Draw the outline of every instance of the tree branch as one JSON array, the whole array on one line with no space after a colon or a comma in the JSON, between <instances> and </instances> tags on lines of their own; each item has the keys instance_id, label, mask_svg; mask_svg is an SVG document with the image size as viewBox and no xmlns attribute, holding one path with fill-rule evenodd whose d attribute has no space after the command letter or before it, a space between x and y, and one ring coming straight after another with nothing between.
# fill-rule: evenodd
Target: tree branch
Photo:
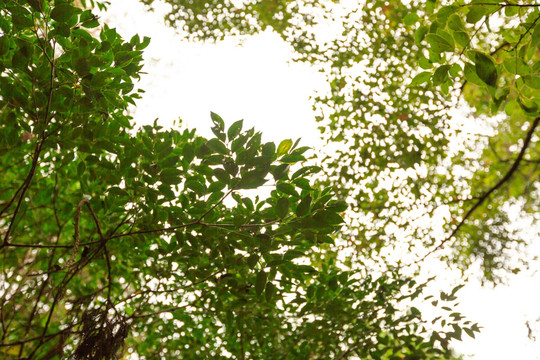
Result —
<instances>
[{"instance_id":1,"label":"tree branch","mask_svg":"<svg viewBox=\"0 0 540 360\"><path fill-rule=\"evenodd\" d=\"M537 117L529 129L526 136L522 147L517 157L510 168L504 176L492 187L482 195L478 197L478 199L474 205L466 212L463 218L447 238L442 241L439 245L427 253L420 261L422 261L435 252L440 249L458 233L461 228L472 214L489 198L489 196L499 189L504 184L509 181L517 170L531 141L533 135L540 121L540 117Z\"/></svg>"}]
</instances>

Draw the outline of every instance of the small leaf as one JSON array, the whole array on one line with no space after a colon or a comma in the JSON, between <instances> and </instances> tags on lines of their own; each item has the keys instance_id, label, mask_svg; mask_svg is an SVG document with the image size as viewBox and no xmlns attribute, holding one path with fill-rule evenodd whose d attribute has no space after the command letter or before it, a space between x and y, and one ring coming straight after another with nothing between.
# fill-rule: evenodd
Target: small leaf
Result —
<instances>
[{"instance_id":1,"label":"small leaf","mask_svg":"<svg viewBox=\"0 0 540 360\"><path fill-rule=\"evenodd\" d=\"M112 195L121 196L121 197L123 196L127 197L129 196L127 192L124 190L118 187L115 186L108 189L108 193Z\"/></svg>"},{"instance_id":2,"label":"small leaf","mask_svg":"<svg viewBox=\"0 0 540 360\"><path fill-rule=\"evenodd\" d=\"M464 71L465 77L467 81L471 83L476 85L483 86L484 84L483 82L478 76L475 69L475 66L467 62L465 64Z\"/></svg>"},{"instance_id":3,"label":"small leaf","mask_svg":"<svg viewBox=\"0 0 540 360\"><path fill-rule=\"evenodd\" d=\"M258 255L254 254L253 254L249 256L247 260L247 263L250 268L252 268L258 263L259 257Z\"/></svg>"},{"instance_id":4,"label":"small leaf","mask_svg":"<svg viewBox=\"0 0 540 360\"><path fill-rule=\"evenodd\" d=\"M475 52L475 63L476 63L475 67L476 73L481 80L485 83L490 86L495 86L497 81L497 70L494 62L491 57L480 52Z\"/></svg>"},{"instance_id":5,"label":"small leaf","mask_svg":"<svg viewBox=\"0 0 540 360\"><path fill-rule=\"evenodd\" d=\"M267 180L264 178L265 174L261 174L261 172L257 171L250 171L243 175L241 181L240 181L235 188L240 189L253 189L259 187L264 184Z\"/></svg>"},{"instance_id":6,"label":"small leaf","mask_svg":"<svg viewBox=\"0 0 540 360\"><path fill-rule=\"evenodd\" d=\"M231 141L239 135L241 131L243 124L243 120L241 120L234 122L229 128L227 134L229 141Z\"/></svg>"},{"instance_id":7,"label":"small leaf","mask_svg":"<svg viewBox=\"0 0 540 360\"><path fill-rule=\"evenodd\" d=\"M275 294L276 289L272 282L268 282L267 284L266 282L265 293L265 298L267 302L270 302Z\"/></svg>"},{"instance_id":8,"label":"small leaf","mask_svg":"<svg viewBox=\"0 0 540 360\"><path fill-rule=\"evenodd\" d=\"M258 296L261 295L265 287L267 279L267 275L264 271L260 271L257 275L256 277L255 286L255 291Z\"/></svg>"},{"instance_id":9,"label":"small leaf","mask_svg":"<svg viewBox=\"0 0 540 360\"><path fill-rule=\"evenodd\" d=\"M217 114L213 112L211 112L211 118L215 125L219 130L224 131L225 125L224 120Z\"/></svg>"},{"instance_id":10,"label":"small leaf","mask_svg":"<svg viewBox=\"0 0 540 360\"><path fill-rule=\"evenodd\" d=\"M426 82L430 80L432 74L430 73L432 72L425 71L423 72L421 72L415 76L412 80L410 85L412 86L421 84Z\"/></svg>"},{"instance_id":11,"label":"small leaf","mask_svg":"<svg viewBox=\"0 0 540 360\"><path fill-rule=\"evenodd\" d=\"M278 183L276 186L277 189L282 192L286 194L294 196L298 196L298 194L296 191L294 186L288 183Z\"/></svg>"},{"instance_id":12,"label":"small leaf","mask_svg":"<svg viewBox=\"0 0 540 360\"><path fill-rule=\"evenodd\" d=\"M449 42L448 40L441 36L437 34L429 33L426 37L427 42L429 43L433 51L437 53L447 52L451 52L454 51L454 45Z\"/></svg>"},{"instance_id":13,"label":"small leaf","mask_svg":"<svg viewBox=\"0 0 540 360\"><path fill-rule=\"evenodd\" d=\"M472 5L471 4L469 12L467 13L466 20L468 23L473 24L477 22L483 18L486 14L487 10L484 6Z\"/></svg>"},{"instance_id":14,"label":"small leaf","mask_svg":"<svg viewBox=\"0 0 540 360\"><path fill-rule=\"evenodd\" d=\"M194 155L194 147L192 143L186 143L183 148L182 150L183 158L188 164L192 162L190 161L193 161Z\"/></svg>"},{"instance_id":15,"label":"small leaf","mask_svg":"<svg viewBox=\"0 0 540 360\"><path fill-rule=\"evenodd\" d=\"M537 113L538 109L538 105L533 101L523 96L521 96L517 98L517 99L520 106L526 113L535 114Z\"/></svg>"},{"instance_id":16,"label":"small leaf","mask_svg":"<svg viewBox=\"0 0 540 360\"><path fill-rule=\"evenodd\" d=\"M537 49L540 44L540 22L539 20L536 24L531 36L531 41L529 45L530 48Z\"/></svg>"},{"instance_id":17,"label":"small leaf","mask_svg":"<svg viewBox=\"0 0 540 360\"><path fill-rule=\"evenodd\" d=\"M524 84L533 89L540 89L540 76L536 74L534 75L527 75L522 77Z\"/></svg>"},{"instance_id":18,"label":"small leaf","mask_svg":"<svg viewBox=\"0 0 540 360\"><path fill-rule=\"evenodd\" d=\"M268 142L270 143L265 143L262 148L262 156L269 159L272 159L275 153L276 149L275 144L272 142Z\"/></svg>"},{"instance_id":19,"label":"small leaf","mask_svg":"<svg viewBox=\"0 0 540 360\"><path fill-rule=\"evenodd\" d=\"M230 178L229 173L225 170L221 168L214 168L213 172L215 177L221 182L226 183L224 184L229 184Z\"/></svg>"},{"instance_id":20,"label":"small leaf","mask_svg":"<svg viewBox=\"0 0 540 360\"><path fill-rule=\"evenodd\" d=\"M448 72L450 65L443 65L441 66L435 70L432 80L433 85L435 86L439 85L443 83L447 80L449 79Z\"/></svg>"},{"instance_id":21,"label":"small leaf","mask_svg":"<svg viewBox=\"0 0 540 360\"><path fill-rule=\"evenodd\" d=\"M286 155L281 158L280 161L284 163L290 164L294 164L305 160L305 158L303 155L296 153L291 153L293 154Z\"/></svg>"},{"instance_id":22,"label":"small leaf","mask_svg":"<svg viewBox=\"0 0 540 360\"><path fill-rule=\"evenodd\" d=\"M50 17L54 20L60 22L67 22L71 17L71 16L75 14L75 8L69 4L61 3L59 5L55 6L51 12Z\"/></svg>"},{"instance_id":23,"label":"small leaf","mask_svg":"<svg viewBox=\"0 0 540 360\"><path fill-rule=\"evenodd\" d=\"M308 195L309 196L304 197L298 205L296 210L296 214L299 218L300 217L307 215L309 211L311 205L312 199L312 197Z\"/></svg>"},{"instance_id":24,"label":"small leaf","mask_svg":"<svg viewBox=\"0 0 540 360\"><path fill-rule=\"evenodd\" d=\"M329 225L337 225L343 223L344 221L342 217L336 213L331 211L324 210L315 214L314 219L324 225L324 224Z\"/></svg>"},{"instance_id":25,"label":"small leaf","mask_svg":"<svg viewBox=\"0 0 540 360\"><path fill-rule=\"evenodd\" d=\"M428 27L423 25L424 26L420 26L416 31L414 37L416 44L419 45L424 38L428 31L429 30Z\"/></svg>"},{"instance_id":26,"label":"small leaf","mask_svg":"<svg viewBox=\"0 0 540 360\"><path fill-rule=\"evenodd\" d=\"M215 152L222 154L227 154L230 152L229 151L223 142L216 138L209 140L206 144L207 147Z\"/></svg>"},{"instance_id":27,"label":"small leaf","mask_svg":"<svg viewBox=\"0 0 540 360\"><path fill-rule=\"evenodd\" d=\"M281 141L277 149L277 157L279 157L287 153L292 146L293 144L292 140L288 139Z\"/></svg>"},{"instance_id":28,"label":"small leaf","mask_svg":"<svg viewBox=\"0 0 540 360\"><path fill-rule=\"evenodd\" d=\"M282 219L287 215L289 208L289 202L288 198L282 197L278 199L275 210L278 217Z\"/></svg>"},{"instance_id":29,"label":"small leaf","mask_svg":"<svg viewBox=\"0 0 540 360\"><path fill-rule=\"evenodd\" d=\"M192 190L199 195L200 195L204 194L206 189L205 188L203 184L202 184L198 181L194 179L189 179L191 180L187 180L185 184L185 188L188 188Z\"/></svg>"},{"instance_id":30,"label":"small leaf","mask_svg":"<svg viewBox=\"0 0 540 360\"><path fill-rule=\"evenodd\" d=\"M329 290L336 291L338 288L338 286L336 277L332 277L328 282L328 287L331 289Z\"/></svg>"},{"instance_id":31,"label":"small leaf","mask_svg":"<svg viewBox=\"0 0 540 360\"><path fill-rule=\"evenodd\" d=\"M455 14L450 15L450 16L447 23L449 29L456 31L466 31L466 28L462 22L461 17L457 14L453 13Z\"/></svg>"},{"instance_id":32,"label":"small leaf","mask_svg":"<svg viewBox=\"0 0 540 360\"><path fill-rule=\"evenodd\" d=\"M474 340L475 336L474 331L470 330L472 329L467 328L463 328L463 329L469 337L473 338Z\"/></svg>"},{"instance_id":33,"label":"small leaf","mask_svg":"<svg viewBox=\"0 0 540 360\"><path fill-rule=\"evenodd\" d=\"M406 26L410 26L414 24L418 21L419 17L416 13L409 13L403 18L403 22Z\"/></svg>"},{"instance_id":34,"label":"small leaf","mask_svg":"<svg viewBox=\"0 0 540 360\"><path fill-rule=\"evenodd\" d=\"M462 31L455 31L453 34L454 39L456 43L462 47L464 47L468 46L470 40L469 36L466 32Z\"/></svg>"},{"instance_id":35,"label":"small leaf","mask_svg":"<svg viewBox=\"0 0 540 360\"><path fill-rule=\"evenodd\" d=\"M273 169L271 172L275 180L277 181L281 179L288 174L288 173L290 166L291 165L285 164L281 164Z\"/></svg>"}]
</instances>

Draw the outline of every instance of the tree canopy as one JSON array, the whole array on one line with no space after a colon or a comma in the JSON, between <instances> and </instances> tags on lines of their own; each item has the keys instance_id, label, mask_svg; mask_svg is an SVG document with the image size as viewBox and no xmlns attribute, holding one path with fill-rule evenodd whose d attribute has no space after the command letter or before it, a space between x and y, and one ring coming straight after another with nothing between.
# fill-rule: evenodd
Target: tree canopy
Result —
<instances>
[{"instance_id":1,"label":"tree canopy","mask_svg":"<svg viewBox=\"0 0 540 360\"><path fill-rule=\"evenodd\" d=\"M407 229L406 242L420 259L447 246L453 250L444 257L465 269L473 262L481 262L484 280L496 282L509 270L516 272L523 267L507 260L523 251L532 236L511 230L509 215L519 211L521 217L538 225L538 137L535 133L538 123L540 15L539 4L516 1L436 1L369 1L363 6L332 1L284 1L226 2L165 0L172 8L166 19L169 24L184 30L194 39L212 41L233 35L248 35L270 28L294 47L298 61L308 62L327 74L329 88L314 99L314 106L320 114L321 131L328 144L341 144L333 154L323 154L326 179L351 206L352 233L362 254L368 249L377 252L400 240L389 229ZM427 219L445 222L446 236L437 237L432 230L433 226ZM529 259L518 255L525 266ZM455 108L467 113L456 115Z\"/></svg>"},{"instance_id":2,"label":"tree canopy","mask_svg":"<svg viewBox=\"0 0 540 360\"><path fill-rule=\"evenodd\" d=\"M8 0L0 5L0 171L0 228L2 256L0 282L0 354L7 359L111 359L115 358L228 359L455 359L449 343L480 330L453 309L460 286L433 297L424 291L429 282L419 281L397 260L375 263L383 252L404 241L420 261L447 245L455 251L446 258L465 267L480 258L486 280L496 281L500 271L514 266L505 259L524 239L509 229L508 206L515 205L533 217L538 215L538 178L539 66L540 16L538 5L513 2L476 1L441 4L434 1L406 2L373 1L334 17L338 3L327 1L259 1L251 2L170 0L169 25L182 27L193 40L219 40L227 36L247 35L270 29L292 45L300 61L309 62L327 73L329 88L314 100L324 138L339 150L323 155L321 167L305 160L308 148L287 138L277 144L261 142L261 134L211 112L213 138L206 139L179 124L166 130L157 123L139 127L128 111L144 93L135 84L141 74L143 51L151 40L142 35L126 40L95 16L91 7L105 5L65 0ZM468 104L478 126L466 135L450 110ZM443 218L447 234L437 238L422 216ZM431 319L417 308L419 302L432 304L442 316ZM322 37L325 21L337 30L335 38ZM255 197L247 190L266 189ZM350 256L343 256L343 249L354 249Z\"/></svg>"}]
</instances>

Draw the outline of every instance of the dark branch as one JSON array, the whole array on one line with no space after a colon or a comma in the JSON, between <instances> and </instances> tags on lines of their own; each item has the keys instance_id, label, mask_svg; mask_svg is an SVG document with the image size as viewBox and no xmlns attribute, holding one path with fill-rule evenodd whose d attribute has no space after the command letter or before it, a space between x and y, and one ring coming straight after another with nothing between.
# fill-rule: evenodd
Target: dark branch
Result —
<instances>
[{"instance_id":1,"label":"dark branch","mask_svg":"<svg viewBox=\"0 0 540 360\"><path fill-rule=\"evenodd\" d=\"M427 253L420 261L422 261L436 251L440 249L458 233L461 228L474 212L496 191L503 185L509 181L517 170L524 157L526 151L530 144L533 135L540 121L540 116L534 120L533 123L529 129L526 136L522 147L517 157L510 168L504 176L492 187L482 195L478 197L478 199L474 205L467 211L462 219L447 238L442 241L439 245Z\"/></svg>"}]
</instances>

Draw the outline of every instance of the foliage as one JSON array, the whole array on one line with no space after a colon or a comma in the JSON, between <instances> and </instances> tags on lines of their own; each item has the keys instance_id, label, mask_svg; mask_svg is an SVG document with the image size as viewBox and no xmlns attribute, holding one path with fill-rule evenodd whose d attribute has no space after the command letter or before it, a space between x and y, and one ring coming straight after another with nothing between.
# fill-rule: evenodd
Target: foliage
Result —
<instances>
[{"instance_id":1,"label":"foliage","mask_svg":"<svg viewBox=\"0 0 540 360\"><path fill-rule=\"evenodd\" d=\"M347 205L334 196L330 187L315 186L314 178L322 169L304 163L306 148L286 139L278 145L261 142L261 134L236 122L227 127L219 115L211 113L214 137L206 140L188 129L163 129L157 122L137 129L127 110L143 93L134 87L142 66L142 52L150 40L135 36L127 42L88 10L83 10L67 0L8 0L0 5L0 167L2 174L0 193L1 274L0 281L0 353L3 359L109 359L135 354L142 358L205 359L235 358L277 359L343 359L357 357L368 359L439 359L452 357L448 342L479 330L454 310L457 288L432 303L449 314L430 323L411 302L423 298L424 283L417 283L392 268L377 272L368 268L347 268L332 248ZM248 189L268 188L265 196L249 196Z\"/></svg>"},{"instance_id":2,"label":"foliage","mask_svg":"<svg viewBox=\"0 0 540 360\"><path fill-rule=\"evenodd\" d=\"M540 16L539 3L488 0L456 1L397 1L375 0L361 6L343 4L340 11L333 11L334 22L327 20L333 9L330 1L309 2L316 16L308 22L296 17L287 27L273 27L298 52L298 60L310 62L328 75L329 89L315 98L314 106L320 114L321 130L330 145L337 144L335 153L323 154L327 184L335 184L339 196L352 206L348 216L353 227L342 237L353 238L360 255L379 253L400 242L407 244L415 254L420 252L419 261L449 245L454 252L443 256L465 269L476 260L480 262L485 280L497 282L505 270L520 271L511 258L538 234L525 234L513 231L509 220L518 208L522 218L532 220L531 230L538 226L538 137L535 133L539 119L539 66ZM187 29L204 28L196 37L212 41L228 34L252 34L239 27L216 36L210 35L227 22L234 27L240 15L247 22L252 15L230 3L228 13L211 2L198 2L198 6L221 16L199 17L187 10L183 0L167 0ZM306 2L300 0L284 2L291 11L304 8ZM304 29L301 45L288 35L298 28ZM432 228L444 221L445 236L436 235ZM470 113L464 122L454 110L468 108ZM233 13L236 21L228 21ZM524 264L527 257L519 256ZM262 1L253 4L275 3Z\"/></svg>"}]
</instances>

